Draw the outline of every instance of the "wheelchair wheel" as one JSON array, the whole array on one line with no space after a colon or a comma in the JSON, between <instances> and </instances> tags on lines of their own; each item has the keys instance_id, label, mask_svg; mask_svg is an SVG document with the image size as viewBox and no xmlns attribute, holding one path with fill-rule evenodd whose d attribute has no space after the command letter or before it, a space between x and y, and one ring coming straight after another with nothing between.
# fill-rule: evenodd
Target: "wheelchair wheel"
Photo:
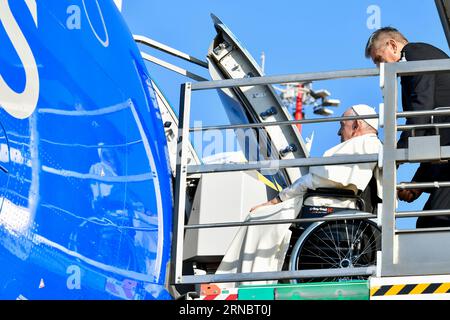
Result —
<instances>
[{"instance_id":1,"label":"wheelchair wheel","mask_svg":"<svg viewBox=\"0 0 450 320\"><path fill-rule=\"evenodd\" d=\"M376 264L376 259L377 251L381 250L381 233L379 228L373 221L367 220L350 220L318 222L311 225L304 231L296 243L292 251L289 264L289 270L293 271L300 270L364 267ZM365 279L369 276L352 276L350 277L339 277L300 279L293 279L290 283L309 282L322 282L341 281Z\"/></svg>"}]
</instances>

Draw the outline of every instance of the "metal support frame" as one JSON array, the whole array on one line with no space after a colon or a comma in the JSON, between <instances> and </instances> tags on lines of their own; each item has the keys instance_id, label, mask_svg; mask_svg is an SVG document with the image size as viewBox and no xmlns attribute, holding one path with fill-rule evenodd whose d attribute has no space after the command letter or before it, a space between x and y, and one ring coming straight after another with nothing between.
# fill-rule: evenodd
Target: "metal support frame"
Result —
<instances>
[{"instance_id":1,"label":"metal support frame","mask_svg":"<svg viewBox=\"0 0 450 320\"><path fill-rule=\"evenodd\" d=\"M425 183L401 183L397 185L397 189L424 189L435 188L450 187L450 182L429 182Z\"/></svg>"},{"instance_id":2,"label":"metal support frame","mask_svg":"<svg viewBox=\"0 0 450 320\"><path fill-rule=\"evenodd\" d=\"M243 171L267 169L297 167L304 167L328 165L343 164L377 162L378 158L378 154L368 154L366 155L338 156L323 158L317 158L313 157L309 158L278 160L267 160L251 162L240 164L220 164L198 165L193 165L188 167L188 174L220 172L229 171Z\"/></svg>"},{"instance_id":3,"label":"metal support frame","mask_svg":"<svg viewBox=\"0 0 450 320\"><path fill-rule=\"evenodd\" d=\"M173 220L173 229L172 252L171 258L172 262L172 283L181 283L182 279L183 252L184 238L185 213L186 197L187 164L188 154L189 128L191 93L191 83L186 83L181 86L180 103L180 116L178 135L175 187L175 194L174 192L175 202Z\"/></svg>"},{"instance_id":4,"label":"metal support frame","mask_svg":"<svg viewBox=\"0 0 450 320\"><path fill-rule=\"evenodd\" d=\"M190 132L200 131L215 130L239 129L252 128L257 128L273 126L278 126L298 124L327 123L325 122L336 122L344 120L355 120L378 119L380 115L366 115L364 116L331 117L315 119L307 119L286 121L244 124L212 126L198 127L190 128ZM450 115L450 110L425 111L403 112L397 113L397 118L416 117L431 115ZM450 126L450 124L429 124L425 125L406 126L406 125L397 127L398 130L409 130L417 128L437 128Z\"/></svg>"},{"instance_id":5,"label":"metal support frame","mask_svg":"<svg viewBox=\"0 0 450 320\"><path fill-rule=\"evenodd\" d=\"M192 84L192 90L201 90L225 88L250 86L261 85L267 85L281 83L310 82L315 81L362 77L379 76L379 70L375 68L368 68L366 69L359 69L338 71L324 72L285 75L257 77L238 79L232 79L215 81L201 82Z\"/></svg>"},{"instance_id":6,"label":"metal support frame","mask_svg":"<svg viewBox=\"0 0 450 320\"><path fill-rule=\"evenodd\" d=\"M396 120L400 115L405 117L412 116L446 114L447 110L441 110L397 113L398 105L398 77L421 73L436 73L450 71L450 59L439 60L419 61L382 64L381 82L384 99L384 140L383 163L383 191L382 214L382 231L381 276L398 276L444 274L450 271L450 260L441 243L450 243L450 228L440 228L402 231L396 230L396 218L442 215L450 215L450 210L440 210L397 212L397 189L408 189L416 187L425 188L450 186L448 182L441 182L397 184L397 164L403 162L408 162L407 149L396 149L397 141L397 131L416 129L420 126L398 126ZM441 160L450 158L447 147L441 147ZM448 124L432 124L419 127L426 128L434 127L445 128ZM427 159L425 154L423 160Z\"/></svg>"},{"instance_id":7,"label":"metal support frame","mask_svg":"<svg viewBox=\"0 0 450 320\"><path fill-rule=\"evenodd\" d=\"M186 229L238 226L247 224L234 222L210 225L184 226L186 192L186 180L188 175L198 173L250 170L268 168L273 168L273 161L264 161L252 163L227 165L205 165L187 166L186 146L189 139L189 132L205 128L189 128L191 91L224 88L274 84L278 83L315 81L359 77L380 76L380 84L384 98L384 106L381 121L384 125L384 150L382 156L383 176L383 197L381 219L382 223L382 249L381 260L377 264L381 265L381 275L404 275L413 274L414 266L425 266L425 270L433 274L444 271L449 272L449 263L441 263L433 270L428 261L418 261L414 264L413 250L407 247L404 251L399 251L406 244L399 236L404 236L409 242L414 237L425 236L425 243L431 243L430 234L437 235L436 241L450 240L450 232L442 229L416 232L397 232L395 225L396 217L404 217L426 215L450 214L450 210L444 211L437 210L426 212L410 212L396 213L397 188L413 188L413 184L397 185L396 179L397 163L408 162L408 149L397 149L397 131L412 129L407 126L397 126L397 118L406 117L449 114L449 110L443 110L397 113L398 89L397 76L450 70L450 59L446 60L435 60L381 64L381 69L362 69L328 72L285 75L279 76L246 78L233 80L210 81L195 83L187 83L182 86L180 106L180 122L175 197L174 234L172 257L173 283L237 282L245 281L289 279L305 277L323 277L344 275L370 275L375 273L375 267L325 270L313 270L293 272L269 272L245 274L223 274L196 276L182 276L183 252L183 236ZM305 166L346 163L373 162L378 160L378 155L357 155L344 157L297 159L276 161L276 167ZM450 159L450 147L441 147L441 157ZM258 127L278 124L273 123L237 125L241 127ZM280 125L289 125L309 122L307 120L278 123ZM421 187L430 187L440 183L440 186L447 186L448 182L432 182ZM207 129L229 129L237 126L215 126ZM337 216L329 216L321 220L341 219ZM284 221L272 221L269 223L292 223L292 221ZM337 121L337 119L325 119L321 122ZM368 215L364 218L373 218L373 215ZM417 271L424 274L424 268ZM406 260L399 265L401 259ZM425 155L423 161L427 160ZM404 266L411 263L409 267Z\"/></svg>"},{"instance_id":8,"label":"metal support frame","mask_svg":"<svg viewBox=\"0 0 450 320\"><path fill-rule=\"evenodd\" d=\"M331 117L315 119L289 120L291 121L266 122L262 123L239 124L227 125L214 126L196 127L190 129L191 132L198 131L219 130L236 129L255 128L259 128L273 126L285 126L296 124L308 124L317 123L334 122L338 122L344 120L378 119L379 115L368 115L364 116L359 116L337 117ZM450 110L446 112L450 115Z\"/></svg>"}]
</instances>

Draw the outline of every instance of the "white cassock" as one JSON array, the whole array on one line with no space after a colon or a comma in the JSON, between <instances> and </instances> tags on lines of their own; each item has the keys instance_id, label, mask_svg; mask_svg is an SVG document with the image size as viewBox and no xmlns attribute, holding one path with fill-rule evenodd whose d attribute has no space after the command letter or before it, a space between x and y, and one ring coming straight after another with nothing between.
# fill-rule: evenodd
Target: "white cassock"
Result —
<instances>
[{"instance_id":1,"label":"white cassock","mask_svg":"<svg viewBox=\"0 0 450 320\"><path fill-rule=\"evenodd\" d=\"M369 163L330 165L311 167L308 174L296 180L294 184L280 192L280 198L284 201L279 204L261 207L248 215L246 221L295 219L300 211L303 201L303 196L308 189L327 188L349 189L355 191L365 189L374 174L377 179L377 193L381 200L381 191L380 174L378 166L374 163ZM240 227L215 274L281 271L291 237L290 224L277 224L275 225L247 226ZM348 140L326 151L324 157L348 155L379 154L382 145L376 134L365 134ZM244 282L241 284L271 284L277 281L258 281L256 282ZM228 283L219 285L225 287L234 287L236 283ZM327 205L333 206L332 202Z\"/></svg>"}]
</instances>

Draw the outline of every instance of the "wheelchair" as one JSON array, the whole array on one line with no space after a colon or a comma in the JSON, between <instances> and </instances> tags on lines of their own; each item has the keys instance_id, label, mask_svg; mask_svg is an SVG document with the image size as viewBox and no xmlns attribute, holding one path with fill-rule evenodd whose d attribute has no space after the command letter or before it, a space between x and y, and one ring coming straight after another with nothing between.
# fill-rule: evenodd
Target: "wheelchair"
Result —
<instances>
[{"instance_id":1,"label":"wheelchair","mask_svg":"<svg viewBox=\"0 0 450 320\"><path fill-rule=\"evenodd\" d=\"M292 237L290 247L287 253L288 271L294 271L300 270L367 267L376 263L377 251L381 250L381 231L375 220L366 219L352 219L351 216L355 214L365 214L370 215L376 212L376 207L380 200L371 190L376 190L376 183L374 178L364 192L357 194L350 190L334 189L322 189L310 190L305 194L299 218L317 218L332 215L348 215L348 219L336 221L325 221L295 224L291 226ZM329 282L367 279L368 275L345 277L294 279L290 283L315 282Z\"/></svg>"}]
</instances>

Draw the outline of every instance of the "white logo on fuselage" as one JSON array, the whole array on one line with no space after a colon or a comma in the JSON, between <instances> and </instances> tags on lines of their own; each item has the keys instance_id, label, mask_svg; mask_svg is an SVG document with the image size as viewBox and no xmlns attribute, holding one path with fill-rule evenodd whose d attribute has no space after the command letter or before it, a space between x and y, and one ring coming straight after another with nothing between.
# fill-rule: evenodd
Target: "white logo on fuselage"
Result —
<instances>
[{"instance_id":1,"label":"white logo on fuselage","mask_svg":"<svg viewBox=\"0 0 450 320\"><path fill-rule=\"evenodd\" d=\"M7 1L2 0L0 3L0 21L3 25L6 32L23 66L25 73L25 89L21 92L16 92L9 86L0 73L0 105L12 116L20 119L24 119L30 116L36 108L39 96L39 86L40 88L38 69L35 58L31 49L11 10ZM37 27L38 26L37 11L37 5L36 0L24 0L27 6Z\"/></svg>"},{"instance_id":2,"label":"white logo on fuselage","mask_svg":"<svg viewBox=\"0 0 450 320\"><path fill-rule=\"evenodd\" d=\"M105 39L102 39L93 25L89 14L86 5L85 0L82 0L83 6L84 11L88 22L93 33L99 42L105 47L109 47L109 36L106 24L104 18L103 13L97 0L95 2L102 24L105 35ZM67 14L70 15L66 21L66 25L69 30L81 29L81 11L79 6L75 5L72 5L67 8Z\"/></svg>"},{"instance_id":3,"label":"white logo on fuselage","mask_svg":"<svg viewBox=\"0 0 450 320\"><path fill-rule=\"evenodd\" d=\"M39 74L36 60L30 47L10 8L8 1L0 0L0 22L3 26L13 46L16 51L25 72L25 89L21 92L17 92L8 85L0 73L0 105L12 116L19 119L24 119L29 117L33 113L37 106L39 96L40 86ZM85 0L82 0L87 19L92 30L95 36L104 47L109 47L109 36L101 8L96 0L95 0L101 19L105 34L105 39L101 38L93 26L86 8ZM37 4L36 0L24 0L33 19L38 28Z\"/></svg>"}]
</instances>

